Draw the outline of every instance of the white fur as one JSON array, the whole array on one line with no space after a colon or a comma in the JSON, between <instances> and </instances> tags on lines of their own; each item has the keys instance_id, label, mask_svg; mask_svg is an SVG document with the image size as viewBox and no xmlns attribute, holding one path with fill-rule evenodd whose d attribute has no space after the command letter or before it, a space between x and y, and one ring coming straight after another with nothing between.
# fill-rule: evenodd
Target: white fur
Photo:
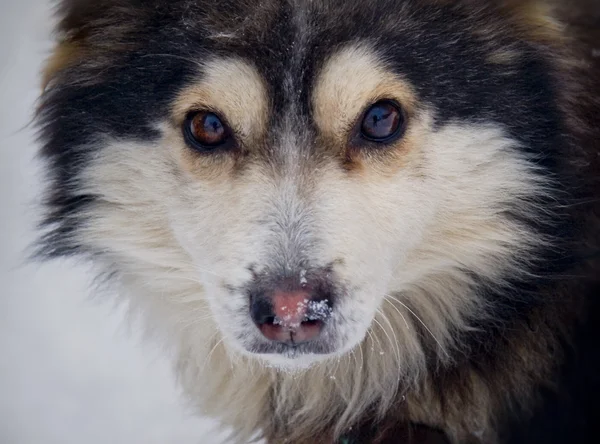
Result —
<instances>
[{"instance_id":1,"label":"white fur","mask_svg":"<svg viewBox=\"0 0 600 444\"><path fill-rule=\"evenodd\" d=\"M290 441L307 430L317 430L328 422L336 423L339 434L349 427L369 405L376 404L384 413L399 391L410 393L425 374L425 356L415 327L423 323L436 342L441 359L448 359L455 345L452 330L469 328L468 316L485 308L470 289L471 279L462 269L496 280L507 271L518 274L531 246L542 240L501 214L508 202L525 211L533 211L527 199L544 191L535 169L497 125L455 123L433 130L431 112L422 110L411 124L419 128L419 148L410 163L388 178L376 174L350 175L332 161L311 172L300 167L301 158L284 164L284 172L274 173L270 165L254 164L233 182L226 173L205 182L180 168L173 143L182 143L177 129L161 123L164 139L153 146L114 140L105 142L83 176L81 192L102 196L89 211L89 220L78 234L79 241L99 251L97 260L116 277L133 308L143 313L148 329L157 330L176 353L178 375L188 394L202 411L216 416L236 428L236 440L246 441L270 421L286 424ZM316 264L324 265L341 258L335 270L347 290L334 309L330 322L337 324L336 353L328 356L256 356L247 351L248 344L262 338L248 315L246 294L229 293L224 284L236 288L250 280L249 264L261 266L292 247L302 249ZM302 143L301 137L290 132L279 139L288 148ZM275 418L267 413L273 404Z\"/></svg>"}]
</instances>

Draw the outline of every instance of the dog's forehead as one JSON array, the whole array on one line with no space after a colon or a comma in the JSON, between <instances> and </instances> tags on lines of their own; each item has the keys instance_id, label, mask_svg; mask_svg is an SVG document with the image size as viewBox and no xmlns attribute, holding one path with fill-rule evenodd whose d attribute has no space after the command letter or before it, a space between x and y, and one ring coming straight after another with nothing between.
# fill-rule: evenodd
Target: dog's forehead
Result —
<instances>
[{"instance_id":1,"label":"dog's forehead","mask_svg":"<svg viewBox=\"0 0 600 444\"><path fill-rule=\"evenodd\" d=\"M192 29L201 31L203 47L207 50L209 62L203 63L205 76L211 77L210 71L215 65L222 72L222 65L213 61L237 59L238 63L230 66L236 70L243 64L250 66L257 89L264 87L273 119L295 116L310 117L304 121L310 123L315 103L315 95L328 95L334 86L332 70L341 78L346 73L359 71L367 76L370 64L374 78L380 76L383 67L391 74L395 73L407 80L414 79L423 80L422 71L414 59L435 61L434 51L439 47L428 36L428 45L419 44L420 33L414 30L420 27L422 32L427 32L428 12L414 7L419 1L391 2L382 0L337 2L292 0L283 2L262 2L254 8L248 8L249 2L232 2L226 10L210 8L197 17ZM364 88L359 79L346 79L342 93L354 94L353 88L364 93ZM449 35L432 30L433 39L449 39ZM186 24L194 22L188 15ZM241 80L235 72L231 78ZM349 59L348 54L355 55L355 60Z\"/></svg>"}]
</instances>

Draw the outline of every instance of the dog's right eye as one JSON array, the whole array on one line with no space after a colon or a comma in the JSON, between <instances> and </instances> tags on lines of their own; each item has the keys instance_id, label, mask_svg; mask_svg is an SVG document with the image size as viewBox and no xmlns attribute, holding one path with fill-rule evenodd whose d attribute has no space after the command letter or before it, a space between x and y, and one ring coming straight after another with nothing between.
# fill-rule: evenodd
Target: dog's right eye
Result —
<instances>
[{"instance_id":1,"label":"dog's right eye","mask_svg":"<svg viewBox=\"0 0 600 444\"><path fill-rule=\"evenodd\" d=\"M183 125L183 132L187 143L196 150L203 152L213 151L217 149L228 148L232 143L233 138L229 128L218 115L212 112L204 111L197 111L188 114Z\"/></svg>"}]
</instances>

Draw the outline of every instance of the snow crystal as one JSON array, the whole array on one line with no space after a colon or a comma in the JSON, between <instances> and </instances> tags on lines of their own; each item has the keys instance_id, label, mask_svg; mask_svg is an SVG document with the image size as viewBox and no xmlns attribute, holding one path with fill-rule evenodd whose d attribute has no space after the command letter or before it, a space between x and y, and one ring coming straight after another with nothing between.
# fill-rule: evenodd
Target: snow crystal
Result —
<instances>
[{"instance_id":1,"label":"snow crystal","mask_svg":"<svg viewBox=\"0 0 600 444\"><path fill-rule=\"evenodd\" d=\"M306 278L306 273L308 272L304 269L303 268L300 272L300 283L302 287L304 287L306 286L308 282Z\"/></svg>"},{"instance_id":2,"label":"snow crystal","mask_svg":"<svg viewBox=\"0 0 600 444\"><path fill-rule=\"evenodd\" d=\"M303 301L297 302L296 310L295 314L291 309L291 307L283 306L282 309L286 313L282 316L276 316L273 322L276 325L281 325L287 328L298 328L302 322L308 320L313 321L326 320L331 314L332 310L327 300L317 301L312 301L305 298Z\"/></svg>"},{"instance_id":3,"label":"snow crystal","mask_svg":"<svg viewBox=\"0 0 600 444\"><path fill-rule=\"evenodd\" d=\"M329 305L328 300L323 300L319 301L310 301L308 304L308 316L307 316L309 320L324 320L328 318L332 313L332 309Z\"/></svg>"}]
</instances>

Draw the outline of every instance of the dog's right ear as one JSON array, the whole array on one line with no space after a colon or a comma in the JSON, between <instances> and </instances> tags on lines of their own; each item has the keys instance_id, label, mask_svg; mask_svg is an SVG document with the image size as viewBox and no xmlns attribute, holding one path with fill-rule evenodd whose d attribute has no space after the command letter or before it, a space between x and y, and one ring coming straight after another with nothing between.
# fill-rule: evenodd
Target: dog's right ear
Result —
<instances>
[{"instance_id":1,"label":"dog's right ear","mask_svg":"<svg viewBox=\"0 0 600 444\"><path fill-rule=\"evenodd\" d=\"M95 14L96 5L103 2L96 2L92 0L62 0L58 5L56 13L58 21L55 31L57 36L57 43L46 62L42 72L42 89L45 90L48 85L56 76L60 72L77 61L83 55L86 37L91 23Z\"/></svg>"},{"instance_id":2,"label":"dog's right ear","mask_svg":"<svg viewBox=\"0 0 600 444\"><path fill-rule=\"evenodd\" d=\"M42 90L46 88L53 79L67 68L86 59L97 58L102 50L106 50L108 40L114 42L112 50L118 50L118 33L124 29L122 21L134 12L134 2L129 0L61 0L58 4L56 12L58 19L56 29L57 43L46 63L42 73Z\"/></svg>"},{"instance_id":3,"label":"dog's right ear","mask_svg":"<svg viewBox=\"0 0 600 444\"><path fill-rule=\"evenodd\" d=\"M80 40L85 39L87 33L97 20L98 20L108 11L110 11L117 2L109 0L60 0L57 10L57 14L60 20L58 24L57 29L62 38L66 38L72 40Z\"/></svg>"}]
</instances>

